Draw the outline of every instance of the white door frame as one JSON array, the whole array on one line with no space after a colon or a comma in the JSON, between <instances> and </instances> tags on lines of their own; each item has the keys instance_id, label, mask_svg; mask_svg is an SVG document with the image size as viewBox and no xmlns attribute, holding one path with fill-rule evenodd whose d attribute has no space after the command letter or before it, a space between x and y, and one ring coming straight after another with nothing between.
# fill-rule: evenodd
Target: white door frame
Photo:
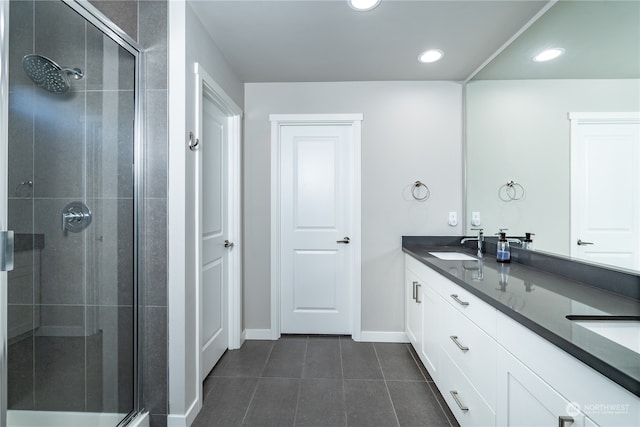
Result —
<instances>
[{"instance_id":1,"label":"white door frame","mask_svg":"<svg viewBox=\"0 0 640 427\"><path fill-rule=\"evenodd\" d=\"M195 92L196 109L195 138L199 140L203 133L202 118L203 98L205 94L229 117L228 190L230 202L227 210L229 233L228 239L234 243L234 248L229 253L228 304L228 349L238 349L241 344L241 273L242 269L241 220L241 181L240 176L241 146L241 133L242 111L226 93L204 69L199 63L194 63L194 69L196 85ZM202 266L201 219L195 223L196 258L195 263L198 269L196 276L196 292L195 305L196 327L196 364L199 375L201 360L201 327L200 323L201 315L201 277L200 270ZM196 150L196 177L201 176L201 152ZM202 384L198 375L197 385L198 400L202 402ZM195 195L201 194L201 181L197 178L196 182ZM196 195L195 212L200 212L202 202Z\"/></svg>"},{"instance_id":2,"label":"white door frame","mask_svg":"<svg viewBox=\"0 0 640 427\"><path fill-rule=\"evenodd\" d=\"M280 159L281 151L280 128L285 125L351 125L354 130L353 180L354 186L354 193L352 245L354 253L354 277L352 293L351 330L353 340L359 341L361 333L361 122L363 118L363 114L274 114L270 116L271 126L271 317L270 336L274 341L281 336L281 315L280 298L281 276L281 248L280 211L281 196L280 187L281 168Z\"/></svg>"},{"instance_id":3,"label":"white door frame","mask_svg":"<svg viewBox=\"0 0 640 427\"><path fill-rule=\"evenodd\" d=\"M575 183L579 178L577 174L578 172L577 156L580 142L578 135L579 125L587 123L613 124L620 123L637 123L640 119L640 112L571 112L567 114L570 121L571 167L571 182ZM571 187L570 216L571 221L570 240L570 254L573 258L578 256L577 245L574 244L580 236L580 231L577 226L577 217L578 213L574 207L577 206L578 201L572 185Z\"/></svg>"}]
</instances>

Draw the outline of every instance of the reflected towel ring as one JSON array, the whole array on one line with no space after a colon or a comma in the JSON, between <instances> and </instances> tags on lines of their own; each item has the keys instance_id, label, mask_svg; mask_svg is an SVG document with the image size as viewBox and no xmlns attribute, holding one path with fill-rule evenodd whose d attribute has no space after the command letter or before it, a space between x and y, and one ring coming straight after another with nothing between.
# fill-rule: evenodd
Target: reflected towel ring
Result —
<instances>
[{"instance_id":1,"label":"reflected towel ring","mask_svg":"<svg viewBox=\"0 0 640 427\"><path fill-rule=\"evenodd\" d=\"M430 190L427 185L426 185L420 181L414 181L416 182L412 185L412 189L411 191L412 195L416 200L421 201L425 201L429 199L430 195ZM421 186L422 187L426 190L425 194L421 196L419 195Z\"/></svg>"},{"instance_id":2,"label":"reflected towel ring","mask_svg":"<svg viewBox=\"0 0 640 427\"><path fill-rule=\"evenodd\" d=\"M23 181L16 186L14 191L15 197L22 198L27 198L31 197L32 194L33 182L30 180L26 181Z\"/></svg>"},{"instance_id":3,"label":"reflected towel ring","mask_svg":"<svg viewBox=\"0 0 640 427\"><path fill-rule=\"evenodd\" d=\"M521 200L525 197L525 190L523 186L515 181L509 181L498 189L498 196L501 201L507 202Z\"/></svg>"}]
</instances>

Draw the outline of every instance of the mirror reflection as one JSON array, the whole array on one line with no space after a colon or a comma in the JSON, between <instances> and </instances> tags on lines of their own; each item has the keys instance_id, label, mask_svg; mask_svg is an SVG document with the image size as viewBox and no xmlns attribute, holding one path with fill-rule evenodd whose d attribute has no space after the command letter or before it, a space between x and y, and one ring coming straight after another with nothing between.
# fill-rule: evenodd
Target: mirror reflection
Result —
<instances>
[{"instance_id":1,"label":"mirror reflection","mask_svg":"<svg viewBox=\"0 0 640 427\"><path fill-rule=\"evenodd\" d=\"M534 233L533 249L640 271L640 1L629 1L561 1L556 3L467 83L467 234L472 235L471 227L484 227L487 237L505 227L510 235L524 236L526 232ZM555 48L560 55L550 61L533 61L536 54Z\"/></svg>"}]
</instances>

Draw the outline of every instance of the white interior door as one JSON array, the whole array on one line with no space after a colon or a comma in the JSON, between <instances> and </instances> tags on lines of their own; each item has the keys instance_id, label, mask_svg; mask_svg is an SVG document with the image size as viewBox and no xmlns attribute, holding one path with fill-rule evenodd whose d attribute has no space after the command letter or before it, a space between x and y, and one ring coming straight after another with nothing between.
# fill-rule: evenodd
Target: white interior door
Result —
<instances>
[{"instance_id":1,"label":"white interior door","mask_svg":"<svg viewBox=\"0 0 640 427\"><path fill-rule=\"evenodd\" d=\"M572 256L595 262L608 264L631 269L640 269L640 121L633 122L581 122L572 127L573 150L572 197Z\"/></svg>"},{"instance_id":2,"label":"white interior door","mask_svg":"<svg viewBox=\"0 0 640 427\"><path fill-rule=\"evenodd\" d=\"M200 333L201 353L200 380L204 379L227 348L229 340L228 335L229 252L233 248L228 240L229 232L228 208L229 204L228 176L229 150L229 119L218 107L207 91L203 91L201 106L202 110L199 168L200 194L201 265L200 278Z\"/></svg>"},{"instance_id":3,"label":"white interior door","mask_svg":"<svg viewBox=\"0 0 640 427\"><path fill-rule=\"evenodd\" d=\"M351 334L351 316L354 269L353 235L354 229L354 175L353 171L354 141L354 126L338 124L327 125L302 124L282 126L280 131L281 245L281 333L308 333Z\"/></svg>"}]
</instances>

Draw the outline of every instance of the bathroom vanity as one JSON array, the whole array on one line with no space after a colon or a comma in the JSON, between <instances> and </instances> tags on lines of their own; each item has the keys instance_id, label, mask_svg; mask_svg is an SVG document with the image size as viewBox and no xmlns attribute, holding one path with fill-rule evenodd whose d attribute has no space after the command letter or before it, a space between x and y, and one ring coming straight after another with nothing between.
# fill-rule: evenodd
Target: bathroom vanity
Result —
<instances>
[{"instance_id":1,"label":"bathroom vanity","mask_svg":"<svg viewBox=\"0 0 640 427\"><path fill-rule=\"evenodd\" d=\"M475 251L461 248L459 238L427 238L403 237L403 250L405 254L405 286L406 332L417 353L461 426L640 426L640 302L637 296L640 288L631 283L639 278L631 273L613 272L610 278L618 278L625 283L622 294L603 289L576 274L581 281L559 274L564 265L568 272L595 268L535 252L535 260L525 260L528 254L516 252L514 263L500 264L490 252L478 259ZM461 260L454 255L441 259L432 252L462 253ZM607 283L607 271L588 275ZM541 269L549 264L551 272Z\"/></svg>"}]
</instances>

